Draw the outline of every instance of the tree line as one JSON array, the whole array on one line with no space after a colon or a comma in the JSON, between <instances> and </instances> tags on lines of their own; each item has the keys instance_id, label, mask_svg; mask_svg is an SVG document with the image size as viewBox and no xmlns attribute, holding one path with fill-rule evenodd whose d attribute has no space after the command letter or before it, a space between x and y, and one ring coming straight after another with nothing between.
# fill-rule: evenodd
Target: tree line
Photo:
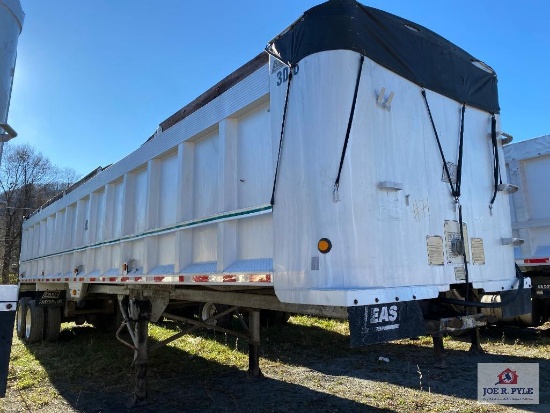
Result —
<instances>
[{"instance_id":1,"label":"tree line","mask_svg":"<svg viewBox=\"0 0 550 413\"><path fill-rule=\"evenodd\" d=\"M78 180L78 175L76 171L70 168L61 168L52 164L50 160L34 148L28 144L18 145L5 145L0 168L0 250L1 284L13 283L17 281L19 266L19 257L21 249L22 224L26 216L31 213L60 192L65 190Z\"/></svg>"}]
</instances>

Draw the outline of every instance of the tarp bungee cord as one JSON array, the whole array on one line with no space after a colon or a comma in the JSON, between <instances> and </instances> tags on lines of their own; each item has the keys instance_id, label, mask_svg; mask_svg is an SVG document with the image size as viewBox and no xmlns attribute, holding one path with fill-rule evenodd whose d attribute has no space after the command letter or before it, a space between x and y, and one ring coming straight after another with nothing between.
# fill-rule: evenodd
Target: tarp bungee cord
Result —
<instances>
[{"instance_id":1,"label":"tarp bungee cord","mask_svg":"<svg viewBox=\"0 0 550 413\"><path fill-rule=\"evenodd\" d=\"M497 195L498 189L498 185L502 183L500 172L500 166L498 150L498 146L496 130L496 118L495 114L492 114L491 121L491 139L493 150L493 170L494 188L493 195L490 201L489 207L491 211Z\"/></svg>"},{"instance_id":2,"label":"tarp bungee cord","mask_svg":"<svg viewBox=\"0 0 550 413\"><path fill-rule=\"evenodd\" d=\"M289 64L289 75L287 84L287 88L285 97L283 113L282 120L280 137L278 153L273 185L272 190L272 194L270 203L273 207L275 200L275 195L277 179L280 162L282 149L285 126L289 97L290 87L293 75L293 68Z\"/></svg>"},{"instance_id":3,"label":"tarp bungee cord","mask_svg":"<svg viewBox=\"0 0 550 413\"><path fill-rule=\"evenodd\" d=\"M358 73L356 81L350 114L342 151L341 156L338 172L334 185L333 196L333 201L338 203L339 199L338 193L341 174L349 140L352 125L354 116L358 93L364 62L364 56L361 54Z\"/></svg>"},{"instance_id":4,"label":"tarp bungee cord","mask_svg":"<svg viewBox=\"0 0 550 413\"><path fill-rule=\"evenodd\" d=\"M451 194L454 198L456 206L458 210L459 226L460 241L462 244L462 254L464 266L465 278L465 287L466 289L465 300L469 301L470 290L469 289L469 276L466 245L465 243L463 225L462 206L460 202L461 190L462 167L465 118L465 113L466 105L463 103L461 107L460 132L459 137L459 143L456 180L454 184L450 174L435 123L431 111L425 89L421 88L421 92L425 103L442 160L445 173L451 189Z\"/></svg>"}]
</instances>

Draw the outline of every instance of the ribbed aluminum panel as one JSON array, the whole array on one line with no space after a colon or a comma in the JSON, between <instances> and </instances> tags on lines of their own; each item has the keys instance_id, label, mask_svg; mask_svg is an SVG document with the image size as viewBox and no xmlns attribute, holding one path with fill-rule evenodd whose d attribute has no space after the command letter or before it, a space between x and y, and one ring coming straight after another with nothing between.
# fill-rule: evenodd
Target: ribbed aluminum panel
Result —
<instances>
[{"instance_id":1,"label":"ribbed aluminum panel","mask_svg":"<svg viewBox=\"0 0 550 413\"><path fill-rule=\"evenodd\" d=\"M84 196L100 189L106 185L120 178L126 173L134 170L144 165L149 160L159 156L175 147L180 143L194 138L208 130L212 131L222 119L233 116L255 102L262 99L267 101L269 89L268 66L266 65L248 77L244 79L226 92L166 131L161 133L121 160L100 173L93 178L59 200L34 215L25 222L23 228L25 229L48 216L76 202Z\"/></svg>"}]
</instances>

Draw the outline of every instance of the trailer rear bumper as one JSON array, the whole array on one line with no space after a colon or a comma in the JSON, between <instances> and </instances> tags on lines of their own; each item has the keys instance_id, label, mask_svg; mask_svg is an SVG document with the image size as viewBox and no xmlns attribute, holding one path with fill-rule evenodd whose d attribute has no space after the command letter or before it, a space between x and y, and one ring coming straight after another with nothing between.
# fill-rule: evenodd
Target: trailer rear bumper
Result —
<instances>
[{"instance_id":1,"label":"trailer rear bumper","mask_svg":"<svg viewBox=\"0 0 550 413\"><path fill-rule=\"evenodd\" d=\"M440 338L443 334L455 333L461 331L476 329L496 322L496 317L484 314L475 314L434 319L425 319L422 313L421 307L418 302L397 302L389 304L366 306L348 307L351 347L357 347L407 338L429 335Z\"/></svg>"},{"instance_id":2,"label":"trailer rear bumper","mask_svg":"<svg viewBox=\"0 0 550 413\"><path fill-rule=\"evenodd\" d=\"M427 320L425 323L427 334L432 335L451 333L482 327L495 323L498 319L496 317L483 314L479 314L444 318L437 320Z\"/></svg>"}]
</instances>

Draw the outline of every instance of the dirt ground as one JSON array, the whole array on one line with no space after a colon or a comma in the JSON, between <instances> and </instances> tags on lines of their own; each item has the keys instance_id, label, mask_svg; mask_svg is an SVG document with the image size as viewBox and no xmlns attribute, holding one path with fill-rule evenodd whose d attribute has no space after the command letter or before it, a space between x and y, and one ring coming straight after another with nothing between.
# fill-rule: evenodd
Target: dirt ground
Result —
<instances>
[{"instance_id":1,"label":"dirt ground","mask_svg":"<svg viewBox=\"0 0 550 413\"><path fill-rule=\"evenodd\" d=\"M435 369L432 349L426 346L417 346L414 341L404 344L391 343L372 346L365 350L349 353L341 357L327 357L322 354L302 358L303 354L292 349L263 357L261 363L264 379L248 379L245 371L232 367L223 367L214 375L207 376L191 371L172 372L166 364L152 365L149 372L149 396L146 402L137 406L129 407L134 372L130 366L126 372L128 380L118 386L105 386L100 378L91 381L83 374L82 380L67 380L62 377L49 377L58 395L45 407L33 410L12 387L8 389L7 399L10 403L0 405L0 411L13 412L77 412L96 413L133 412L137 413L162 412L362 412L394 411L401 412L425 411L457 412L512 411L550 412L550 361L548 357L534 357L531 351L537 339L531 332L518 330L516 340L522 342L515 355L499 354L500 349L485 345L486 354L469 353L467 341L455 343L447 352L448 369ZM539 405L513 406L482 405L477 402L477 366L479 362L528 363L539 363L541 396ZM380 357L388 358L389 362L379 360Z\"/></svg>"}]
</instances>

